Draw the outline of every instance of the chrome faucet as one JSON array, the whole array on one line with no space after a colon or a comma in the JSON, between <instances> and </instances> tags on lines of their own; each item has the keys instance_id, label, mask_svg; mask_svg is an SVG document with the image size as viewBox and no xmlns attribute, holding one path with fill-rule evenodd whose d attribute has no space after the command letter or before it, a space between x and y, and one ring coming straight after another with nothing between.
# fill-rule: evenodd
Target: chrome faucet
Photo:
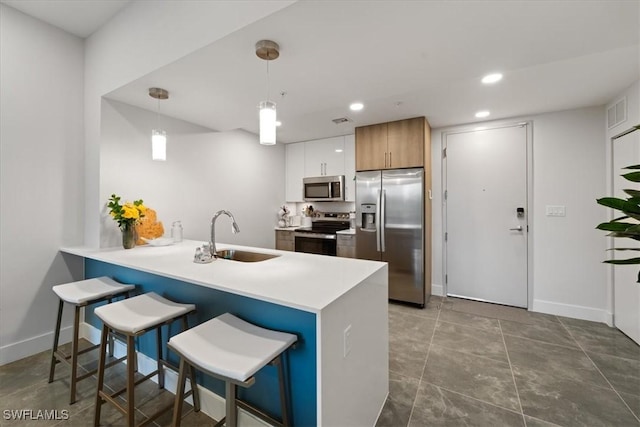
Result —
<instances>
[{"instance_id":1,"label":"chrome faucet","mask_svg":"<svg viewBox=\"0 0 640 427\"><path fill-rule=\"evenodd\" d=\"M237 224L234 217L229 211L223 210L218 210L214 215L211 221L211 240L209 245L210 247L210 252L212 257L217 257L216 253L215 234L215 224L218 217L223 214L227 215L232 221L232 231L235 235L240 232L239 226Z\"/></svg>"}]
</instances>

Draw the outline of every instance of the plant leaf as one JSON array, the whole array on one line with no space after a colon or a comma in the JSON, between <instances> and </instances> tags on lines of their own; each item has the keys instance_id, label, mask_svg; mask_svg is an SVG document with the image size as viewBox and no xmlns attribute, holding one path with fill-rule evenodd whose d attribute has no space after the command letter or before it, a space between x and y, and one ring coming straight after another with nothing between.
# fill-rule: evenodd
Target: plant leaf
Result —
<instances>
[{"instance_id":1,"label":"plant leaf","mask_svg":"<svg viewBox=\"0 0 640 427\"><path fill-rule=\"evenodd\" d=\"M629 228L633 226L633 224L628 223L616 222L612 222L607 222L599 224L596 228L601 230L608 231L623 232L627 232Z\"/></svg>"},{"instance_id":2,"label":"plant leaf","mask_svg":"<svg viewBox=\"0 0 640 427\"><path fill-rule=\"evenodd\" d=\"M608 248L610 249L605 249L608 251L640 251L640 248Z\"/></svg>"},{"instance_id":3,"label":"plant leaf","mask_svg":"<svg viewBox=\"0 0 640 427\"><path fill-rule=\"evenodd\" d=\"M625 215L626 216L622 216L614 219L609 222L615 222L623 220L629 218L629 216Z\"/></svg>"},{"instance_id":4,"label":"plant leaf","mask_svg":"<svg viewBox=\"0 0 640 427\"><path fill-rule=\"evenodd\" d=\"M629 195L629 196L634 197L640 197L640 192L639 190L629 189L624 189L623 191Z\"/></svg>"},{"instance_id":5,"label":"plant leaf","mask_svg":"<svg viewBox=\"0 0 640 427\"><path fill-rule=\"evenodd\" d=\"M637 172L632 172L621 175L621 176L630 181L635 182L640 182L640 171L635 171ZM626 169L630 169L632 168L628 168Z\"/></svg>"},{"instance_id":6,"label":"plant leaf","mask_svg":"<svg viewBox=\"0 0 640 427\"><path fill-rule=\"evenodd\" d=\"M597 199L597 203L601 205L622 211L626 214L627 212L631 212L640 214L640 206L631 203L624 199L609 197Z\"/></svg>"},{"instance_id":7,"label":"plant leaf","mask_svg":"<svg viewBox=\"0 0 640 427\"><path fill-rule=\"evenodd\" d=\"M622 211L630 217L640 221L640 214L626 211Z\"/></svg>"},{"instance_id":8,"label":"plant leaf","mask_svg":"<svg viewBox=\"0 0 640 427\"><path fill-rule=\"evenodd\" d=\"M640 169L640 164L636 165L632 165L622 168L624 169L628 169L635 170L633 169L637 170ZM638 129L640 129L640 127L635 127Z\"/></svg>"},{"instance_id":9,"label":"plant leaf","mask_svg":"<svg viewBox=\"0 0 640 427\"><path fill-rule=\"evenodd\" d=\"M634 240L640 241L640 235L636 235L623 232L612 232L606 235L609 237L620 238L630 238Z\"/></svg>"},{"instance_id":10,"label":"plant leaf","mask_svg":"<svg viewBox=\"0 0 640 427\"><path fill-rule=\"evenodd\" d=\"M624 260L611 260L603 261L606 263L618 265L627 265L640 264L640 257L636 257L638 258L632 258Z\"/></svg>"}]
</instances>

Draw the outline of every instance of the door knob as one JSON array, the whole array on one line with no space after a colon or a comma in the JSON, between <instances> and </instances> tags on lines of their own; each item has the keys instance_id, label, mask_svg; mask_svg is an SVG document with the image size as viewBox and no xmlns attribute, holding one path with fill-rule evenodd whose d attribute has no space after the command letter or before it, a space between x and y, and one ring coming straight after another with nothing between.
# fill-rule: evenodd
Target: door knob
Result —
<instances>
[{"instance_id":1,"label":"door knob","mask_svg":"<svg viewBox=\"0 0 640 427\"><path fill-rule=\"evenodd\" d=\"M523 229L523 227L522 226L518 226L515 228L511 228L508 230L513 231L522 231Z\"/></svg>"}]
</instances>

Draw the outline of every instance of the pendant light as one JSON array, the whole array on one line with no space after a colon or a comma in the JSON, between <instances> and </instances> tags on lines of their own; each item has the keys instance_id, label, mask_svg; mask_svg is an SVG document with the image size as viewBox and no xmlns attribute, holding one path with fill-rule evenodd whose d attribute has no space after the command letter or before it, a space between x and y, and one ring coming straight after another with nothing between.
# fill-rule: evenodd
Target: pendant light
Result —
<instances>
[{"instance_id":1,"label":"pendant light","mask_svg":"<svg viewBox=\"0 0 640 427\"><path fill-rule=\"evenodd\" d=\"M169 95L165 89L159 88L149 88L149 96L157 100L157 117L156 128L152 129L152 135L151 139L152 143L152 160L161 161L166 161L166 132L160 128L160 100L168 99Z\"/></svg>"},{"instance_id":2,"label":"pendant light","mask_svg":"<svg viewBox=\"0 0 640 427\"><path fill-rule=\"evenodd\" d=\"M260 58L266 61L267 66L266 83L266 100L259 103L259 112L260 134L259 139L261 145L272 145L276 144L276 104L269 100L269 61L279 58L279 45L273 41L267 40L262 40L257 42L255 46L256 50L256 55Z\"/></svg>"}]
</instances>

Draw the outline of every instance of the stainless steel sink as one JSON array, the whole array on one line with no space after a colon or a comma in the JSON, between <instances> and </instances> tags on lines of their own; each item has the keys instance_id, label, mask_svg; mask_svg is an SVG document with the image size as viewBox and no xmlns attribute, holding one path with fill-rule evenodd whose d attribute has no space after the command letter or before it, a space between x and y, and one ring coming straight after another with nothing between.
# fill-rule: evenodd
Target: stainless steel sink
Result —
<instances>
[{"instance_id":1,"label":"stainless steel sink","mask_svg":"<svg viewBox=\"0 0 640 427\"><path fill-rule=\"evenodd\" d=\"M218 258L231 260L243 262L256 262L263 261L281 256L280 255L276 255L244 251L230 249L226 250L222 250L215 252Z\"/></svg>"}]
</instances>

